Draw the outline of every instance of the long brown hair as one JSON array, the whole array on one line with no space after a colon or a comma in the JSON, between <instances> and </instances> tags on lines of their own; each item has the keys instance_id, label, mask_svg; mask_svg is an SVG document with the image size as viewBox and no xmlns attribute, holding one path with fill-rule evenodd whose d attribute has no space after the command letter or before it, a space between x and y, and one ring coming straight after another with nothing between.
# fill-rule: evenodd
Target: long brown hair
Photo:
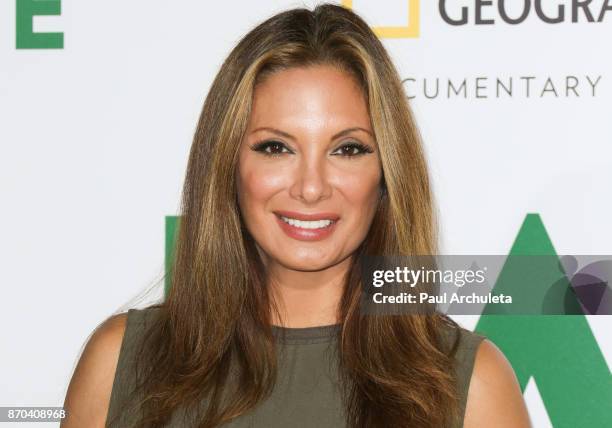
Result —
<instances>
[{"instance_id":1,"label":"long brown hair","mask_svg":"<svg viewBox=\"0 0 612 428\"><path fill-rule=\"evenodd\" d=\"M181 213L170 292L159 308L138 355L136 373L144 373L138 388L142 418L139 426L163 426L178 408L196 408L205 401L197 422L199 427L215 427L251 410L269 395L275 383L277 366L274 337L270 327L270 312L274 303L268 294L265 272L253 241L241 219L236 199L235 175L238 150L247 127L254 87L268 75L282 69L324 64L338 67L354 77L365 94L383 168L382 197L369 233L354 256L339 308L342 325L338 340L339 362L348 427L443 427L458 416L458 399L452 355L443 345L440 332L450 319L440 314L420 314L366 317L360 310L359 262L364 254L393 255L437 254L435 211L421 139L395 67L379 39L357 14L341 6L322 4L311 10L300 8L285 11L266 20L243 37L224 62L212 84L201 113L190 152L182 198Z\"/></svg>"}]
</instances>

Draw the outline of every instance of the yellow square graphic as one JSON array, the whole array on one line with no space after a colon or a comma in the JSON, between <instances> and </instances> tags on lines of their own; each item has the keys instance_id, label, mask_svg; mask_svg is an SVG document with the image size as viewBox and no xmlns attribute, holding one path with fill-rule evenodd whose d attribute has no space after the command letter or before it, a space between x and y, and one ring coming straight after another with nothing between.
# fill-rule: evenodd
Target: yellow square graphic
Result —
<instances>
[{"instance_id":1,"label":"yellow square graphic","mask_svg":"<svg viewBox=\"0 0 612 428\"><path fill-rule=\"evenodd\" d=\"M372 29L377 36L381 38L415 38L419 37L419 0L408 0L408 8L409 12L406 26L384 26L372 27ZM352 9L353 0L343 0L342 5L347 8Z\"/></svg>"}]
</instances>

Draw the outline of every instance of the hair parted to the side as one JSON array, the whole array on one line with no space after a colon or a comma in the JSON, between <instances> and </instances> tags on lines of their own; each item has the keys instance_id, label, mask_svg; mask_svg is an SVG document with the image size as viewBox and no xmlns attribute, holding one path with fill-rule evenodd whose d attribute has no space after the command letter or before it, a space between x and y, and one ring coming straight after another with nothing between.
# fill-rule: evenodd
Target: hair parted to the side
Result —
<instances>
[{"instance_id":1,"label":"hair parted to the side","mask_svg":"<svg viewBox=\"0 0 612 428\"><path fill-rule=\"evenodd\" d=\"M458 416L458 396L452 359L457 343L450 352L443 345L439 332L453 322L442 314L367 316L360 313L359 263L363 254L392 255L437 254L437 236L434 204L420 136L395 67L379 39L357 14L341 6L322 4L311 10L301 8L285 11L264 21L241 39L221 67L206 98L191 147L182 197L179 229L169 295L159 309L144 338L134 371L142 375L131 404L143 412L139 427L162 427L179 407L200 411L195 427L215 427L251 410L273 390L277 368L275 344L270 325L270 313L277 307L268 294L263 266L251 236L244 227L236 200L235 173L239 148L248 124L254 87L272 72L292 67L332 64L354 77L365 94L384 175L381 201L367 237L354 256L339 309L343 325L338 342L339 362L348 427L444 427Z\"/></svg>"}]
</instances>

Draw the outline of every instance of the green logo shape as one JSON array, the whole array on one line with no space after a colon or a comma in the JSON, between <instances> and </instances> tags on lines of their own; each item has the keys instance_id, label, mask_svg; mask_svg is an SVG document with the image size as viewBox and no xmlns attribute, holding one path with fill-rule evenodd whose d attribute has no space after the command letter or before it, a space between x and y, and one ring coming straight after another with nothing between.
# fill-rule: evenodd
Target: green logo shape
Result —
<instances>
[{"instance_id":1,"label":"green logo shape","mask_svg":"<svg viewBox=\"0 0 612 428\"><path fill-rule=\"evenodd\" d=\"M180 223L180 216L165 216L165 266L164 289L164 296L167 296L170 290L171 284L172 272L175 255L175 248L179 223Z\"/></svg>"},{"instance_id":2,"label":"green logo shape","mask_svg":"<svg viewBox=\"0 0 612 428\"><path fill-rule=\"evenodd\" d=\"M61 0L16 0L16 49L63 49L64 39L63 33L33 33L33 17L44 15L61 15Z\"/></svg>"},{"instance_id":3,"label":"green logo shape","mask_svg":"<svg viewBox=\"0 0 612 428\"><path fill-rule=\"evenodd\" d=\"M584 315L489 315L486 307L474 330L485 335L501 349L512 364L523 392L530 377L534 377L551 422L555 428L597 427L612 426L612 413L609 408L612 401L612 377L600 348ZM538 214L533 213L526 216L509 255L557 255L552 243ZM550 284L546 281L531 281L529 286L541 288L533 290L534 295L543 296ZM494 288L494 292L502 292L503 288L510 285L511 281L497 281ZM550 265L551 277L558 277L559 263ZM506 269L505 264L500 279Z\"/></svg>"}]
</instances>

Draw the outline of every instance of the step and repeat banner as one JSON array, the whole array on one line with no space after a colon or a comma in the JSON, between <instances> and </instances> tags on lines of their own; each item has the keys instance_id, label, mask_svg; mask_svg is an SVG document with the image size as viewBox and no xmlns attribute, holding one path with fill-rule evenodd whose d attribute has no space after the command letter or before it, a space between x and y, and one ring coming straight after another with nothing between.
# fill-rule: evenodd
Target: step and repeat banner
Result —
<instances>
[{"instance_id":1,"label":"step and repeat banner","mask_svg":"<svg viewBox=\"0 0 612 428\"><path fill-rule=\"evenodd\" d=\"M280 11L299 6L314 7L318 2L272 1L244 1L80 0L1 0L0 5L0 264L2 268L0 406L62 406L70 377L88 334L105 318L120 309L146 305L162 298L167 284L163 276L170 258L188 152L202 104L219 66L242 35L264 19ZM366 19L394 58L425 144L440 218L442 254L539 255L612 255L612 9L612 1L544 0L357 0L340 2ZM535 427L612 427L612 316L583 314L570 316L492 315L451 315L464 327L484 333L502 349L516 371ZM589 266L575 266L574 273Z\"/></svg>"}]
</instances>

